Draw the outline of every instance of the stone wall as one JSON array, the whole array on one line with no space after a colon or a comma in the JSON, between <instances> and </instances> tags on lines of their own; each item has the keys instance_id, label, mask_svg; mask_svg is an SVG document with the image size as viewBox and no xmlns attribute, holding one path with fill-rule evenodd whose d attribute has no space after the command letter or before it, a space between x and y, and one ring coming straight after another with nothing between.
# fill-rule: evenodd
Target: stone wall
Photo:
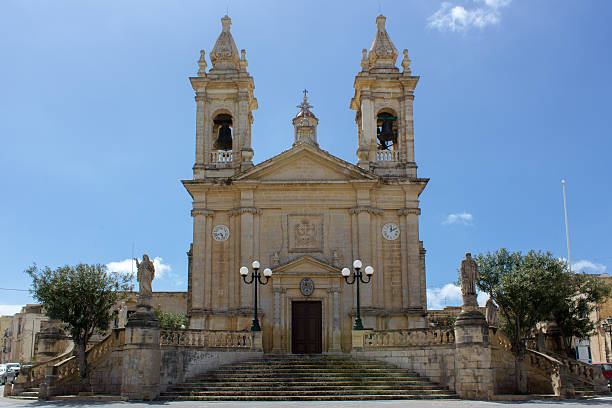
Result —
<instances>
[{"instance_id":1,"label":"stone wall","mask_svg":"<svg viewBox=\"0 0 612 408\"><path fill-rule=\"evenodd\" d=\"M390 350L380 350L352 351L352 356L358 359L373 359L383 361L413 372L417 373L433 382L446 386L451 390L455 391L455 348L454 344L447 344L443 345L433 345L417 347L407 347L402 349Z\"/></svg>"},{"instance_id":2,"label":"stone wall","mask_svg":"<svg viewBox=\"0 0 612 408\"><path fill-rule=\"evenodd\" d=\"M263 357L263 351L242 350L222 351L205 350L183 347L163 347L161 353L160 382L160 387L162 392L166 390L169 385L180 383L189 378L204 372L215 369L223 365Z\"/></svg>"}]
</instances>

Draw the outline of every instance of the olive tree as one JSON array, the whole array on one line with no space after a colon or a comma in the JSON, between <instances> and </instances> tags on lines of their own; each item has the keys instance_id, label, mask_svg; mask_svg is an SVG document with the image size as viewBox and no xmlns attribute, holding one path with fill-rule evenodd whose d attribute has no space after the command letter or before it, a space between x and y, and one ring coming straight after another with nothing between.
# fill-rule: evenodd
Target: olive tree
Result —
<instances>
[{"instance_id":1,"label":"olive tree","mask_svg":"<svg viewBox=\"0 0 612 408\"><path fill-rule=\"evenodd\" d=\"M47 267L39 269L35 264L25 271L33 279L31 291L33 298L41 303L47 316L65 323L75 345L80 378L84 380L89 376L86 358L86 345L93 334L105 332L108 328L111 320L110 311L112 306L124 296L124 292L131 289L131 275L107 271L104 265L79 264L74 266L65 266L54 269Z\"/></svg>"},{"instance_id":2,"label":"olive tree","mask_svg":"<svg viewBox=\"0 0 612 408\"><path fill-rule=\"evenodd\" d=\"M504 248L493 253L481 254L475 258L479 268L478 288L489 295L498 306L500 316L499 327L510 339L512 345L511 352L515 355L517 383L520 392L527 392L526 366L525 368L526 339L531 337L538 323L555 321L566 341L566 348L572 336L585 337L592 332L593 326L588 317L602 299L610 293L610 288L585 275L571 273L563 260L552 256L550 252L531 251L524 255L519 252L510 252Z\"/></svg>"}]
</instances>

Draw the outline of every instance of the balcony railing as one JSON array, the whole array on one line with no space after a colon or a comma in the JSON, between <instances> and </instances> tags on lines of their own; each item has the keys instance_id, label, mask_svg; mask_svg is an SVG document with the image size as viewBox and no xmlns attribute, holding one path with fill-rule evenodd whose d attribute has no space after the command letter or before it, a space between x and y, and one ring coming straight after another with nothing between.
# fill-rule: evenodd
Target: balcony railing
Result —
<instances>
[{"instance_id":1,"label":"balcony railing","mask_svg":"<svg viewBox=\"0 0 612 408\"><path fill-rule=\"evenodd\" d=\"M377 161L399 161L400 158L399 151L389 150L383 150L381 151L377 151L376 153L376 157Z\"/></svg>"},{"instance_id":2,"label":"balcony railing","mask_svg":"<svg viewBox=\"0 0 612 408\"><path fill-rule=\"evenodd\" d=\"M231 164L233 160L233 151L215 151L210 153L210 158L212 163L223 164Z\"/></svg>"}]
</instances>

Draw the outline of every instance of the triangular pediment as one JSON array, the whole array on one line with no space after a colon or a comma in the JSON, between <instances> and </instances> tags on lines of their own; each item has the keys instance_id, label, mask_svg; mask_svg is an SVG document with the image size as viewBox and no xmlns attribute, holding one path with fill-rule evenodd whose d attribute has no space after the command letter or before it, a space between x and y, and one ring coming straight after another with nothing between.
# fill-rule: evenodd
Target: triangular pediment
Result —
<instances>
[{"instance_id":1,"label":"triangular pediment","mask_svg":"<svg viewBox=\"0 0 612 408\"><path fill-rule=\"evenodd\" d=\"M374 181L379 180L377 176L311 145L303 144L292 148L234 177L233 181L289 182L322 182L370 180Z\"/></svg>"},{"instance_id":2,"label":"triangular pediment","mask_svg":"<svg viewBox=\"0 0 612 408\"><path fill-rule=\"evenodd\" d=\"M317 275L317 274L326 275L341 276L341 271L340 269L321 261L310 256L302 256L287 263L273 268L273 274L285 275L288 274L305 274L305 273Z\"/></svg>"}]
</instances>

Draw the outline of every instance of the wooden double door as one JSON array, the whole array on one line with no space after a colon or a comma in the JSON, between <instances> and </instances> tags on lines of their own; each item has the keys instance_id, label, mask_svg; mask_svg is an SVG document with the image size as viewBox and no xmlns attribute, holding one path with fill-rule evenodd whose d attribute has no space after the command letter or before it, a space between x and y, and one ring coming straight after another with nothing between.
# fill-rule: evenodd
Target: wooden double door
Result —
<instances>
[{"instance_id":1,"label":"wooden double door","mask_svg":"<svg viewBox=\"0 0 612 408\"><path fill-rule=\"evenodd\" d=\"M292 301L292 353L297 354L313 354L322 353L322 305L320 301Z\"/></svg>"}]
</instances>

